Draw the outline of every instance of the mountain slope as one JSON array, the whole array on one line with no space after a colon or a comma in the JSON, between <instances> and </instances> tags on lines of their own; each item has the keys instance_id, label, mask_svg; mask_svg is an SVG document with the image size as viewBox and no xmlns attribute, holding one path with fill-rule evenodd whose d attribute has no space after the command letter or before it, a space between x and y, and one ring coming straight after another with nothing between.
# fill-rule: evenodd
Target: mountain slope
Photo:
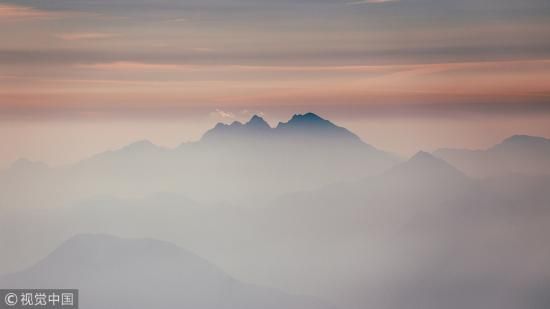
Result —
<instances>
[{"instance_id":1,"label":"mountain slope","mask_svg":"<svg viewBox=\"0 0 550 309\"><path fill-rule=\"evenodd\" d=\"M504 140L499 144L485 150L442 149L435 151L435 155L447 161L469 175L477 177L486 177L504 175L518 173L516 174L537 175L550 174L550 139L524 135L516 135Z\"/></svg>"},{"instance_id":2,"label":"mountain slope","mask_svg":"<svg viewBox=\"0 0 550 309\"><path fill-rule=\"evenodd\" d=\"M364 286L368 283L370 288L363 290L350 290L336 296L339 304L349 304L349 308L505 308L510 309L543 307L530 307L523 297L530 292L548 275L547 266L539 264L524 268L525 260L549 261L550 253L540 242L548 230L548 178L514 178L518 183L487 182L468 177L447 163L427 153L421 152L410 159L377 176L372 176L360 181L342 183L325 187L319 190L295 193L276 200L260 225L266 231L285 230L284 234L275 231L270 236L276 244L283 243L282 238L293 239L282 251L291 252L294 259L308 260L312 255L323 256L321 269L338 269L341 283L330 282L325 290L330 291L330 284ZM543 304L540 295L528 300L539 305ZM293 268L293 274L298 273L304 278L309 274ZM308 245L305 250L292 242ZM342 267L341 261L356 267Z\"/></svg>"},{"instance_id":3,"label":"mountain slope","mask_svg":"<svg viewBox=\"0 0 550 309\"><path fill-rule=\"evenodd\" d=\"M400 164L394 167L385 173L386 177L391 177L405 179L414 181L421 177L425 177L429 178L431 182L445 179L447 181L452 179L461 180L465 180L466 176L451 165L444 161L426 152L420 151L407 161Z\"/></svg>"},{"instance_id":4,"label":"mountain slope","mask_svg":"<svg viewBox=\"0 0 550 309\"><path fill-rule=\"evenodd\" d=\"M274 290L244 284L228 276L215 266L197 256L168 243L145 239L124 239L103 235L80 235L70 239L58 248L46 258L34 266L22 272L5 276L0 278L0 288L45 288L68 287L80 289L81 308L127 308L131 309L148 308L186 308L205 309L232 308L236 309L247 308L290 308L301 309L328 308L326 304L308 298L293 296Z\"/></svg>"}]
</instances>

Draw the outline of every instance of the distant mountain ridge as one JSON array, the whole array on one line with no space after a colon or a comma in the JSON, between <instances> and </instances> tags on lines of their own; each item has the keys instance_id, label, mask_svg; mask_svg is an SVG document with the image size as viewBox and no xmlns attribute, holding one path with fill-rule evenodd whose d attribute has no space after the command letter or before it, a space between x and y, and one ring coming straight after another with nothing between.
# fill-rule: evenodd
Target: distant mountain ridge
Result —
<instances>
[{"instance_id":1,"label":"distant mountain ridge","mask_svg":"<svg viewBox=\"0 0 550 309\"><path fill-rule=\"evenodd\" d=\"M31 167L24 175L16 171L13 178L7 180L6 174L0 174L0 204L15 205L21 203L62 205L66 203L103 195L140 196L166 191L181 194L197 201L223 201L249 198L252 194L262 198L302 190L312 189L339 181L357 179L382 172L395 164L399 159L364 142L352 132L312 113L294 115L291 119L272 128L261 116L255 115L246 123L234 122L230 124L219 123L198 141L184 144L176 148L170 149L157 146L145 139L117 149L104 152L68 166L47 169L48 173L41 178L34 177ZM29 196L23 192L31 184L37 188L35 196ZM64 194L58 193L61 187Z\"/></svg>"},{"instance_id":2,"label":"distant mountain ridge","mask_svg":"<svg viewBox=\"0 0 550 309\"><path fill-rule=\"evenodd\" d=\"M550 139L542 137L525 135L514 135L504 140L499 144L492 147L491 150L495 150L504 148L521 147L526 147L546 151L550 151Z\"/></svg>"},{"instance_id":3,"label":"distant mountain ridge","mask_svg":"<svg viewBox=\"0 0 550 309\"><path fill-rule=\"evenodd\" d=\"M415 178L421 176L451 179L463 179L467 176L445 161L427 152L420 151L408 160L392 168L384 174L397 176L400 178L407 178L411 177Z\"/></svg>"},{"instance_id":4,"label":"distant mountain ridge","mask_svg":"<svg viewBox=\"0 0 550 309\"><path fill-rule=\"evenodd\" d=\"M49 168L48 165L42 162L36 161L32 161L25 158L21 158L13 162L9 168L12 172L15 171L29 171L44 170Z\"/></svg>"},{"instance_id":5,"label":"distant mountain ridge","mask_svg":"<svg viewBox=\"0 0 550 309\"><path fill-rule=\"evenodd\" d=\"M489 177L510 174L515 174L538 175L550 174L550 139L526 135L515 135L505 139L500 143L487 149L477 150L455 149L440 149L434 152L435 155L443 159L467 174L471 176L480 177Z\"/></svg>"}]
</instances>

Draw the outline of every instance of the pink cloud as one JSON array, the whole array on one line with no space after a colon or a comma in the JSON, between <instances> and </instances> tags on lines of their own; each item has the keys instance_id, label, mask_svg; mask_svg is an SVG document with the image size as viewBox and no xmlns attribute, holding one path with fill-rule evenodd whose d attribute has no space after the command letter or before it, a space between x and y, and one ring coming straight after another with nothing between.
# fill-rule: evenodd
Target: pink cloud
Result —
<instances>
[{"instance_id":1,"label":"pink cloud","mask_svg":"<svg viewBox=\"0 0 550 309\"><path fill-rule=\"evenodd\" d=\"M55 35L58 38L69 41L80 40L85 40L104 39L111 38L117 36L117 35L112 33L90 32L78 32L76 33L63 33Z\"/></svg>"},{"instance_id":2,"label":"pink cloud","mask_svg":"<svg viewBox=\"0 0 550 309\"><path fill-rule=\"evenodd\" d=\"M0 4L0 21L15 21L31 19L45 19L58 17L60 13L51 12L40 10L30 7L20 6L16 5Z\"/></svg>"}]
</instances>

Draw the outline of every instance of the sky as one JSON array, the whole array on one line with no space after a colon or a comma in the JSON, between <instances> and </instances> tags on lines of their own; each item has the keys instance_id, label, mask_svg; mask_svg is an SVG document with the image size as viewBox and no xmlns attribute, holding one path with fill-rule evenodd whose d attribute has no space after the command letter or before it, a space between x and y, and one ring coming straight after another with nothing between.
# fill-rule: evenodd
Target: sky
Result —
<instances>
[{"instance_id":1,"label":"sky","mask_svg":"<svg viewBox=\"0 0 550 309\"><path fill-rule=\"evenodd\" d=\"M137 140L148 139L159 145L170 147L196 140L217 122L243 121L255 114L262 114L273 126L297 113L314 112L354 131L365 141L381 149L408 156L419 150L431 151L441 147L476 148L488 147L513 134L527 134L550 137L550 2L543 0L277 0L16 0L0 2L0 139L0 168L22 157L55 165L71 163L107 149L114 149Z\"/></svg>"}]
</instances>

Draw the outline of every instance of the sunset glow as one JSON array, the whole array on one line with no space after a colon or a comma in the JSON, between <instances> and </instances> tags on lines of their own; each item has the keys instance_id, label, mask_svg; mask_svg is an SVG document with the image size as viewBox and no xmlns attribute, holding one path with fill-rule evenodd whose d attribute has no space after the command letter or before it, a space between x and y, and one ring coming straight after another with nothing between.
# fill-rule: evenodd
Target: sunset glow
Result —
<instances>
[{"instance_id":1,"label":"sunset glow","mask_svg":"<svg viewBox=\"0 0 550 309\"><path fill-rule=\"evenodd\" d=\"M548 17L550 6L539 1L518 2L490 0L461 2L413 0L405 1L297 1L276 3L260 0L255 6L239 1L224 2L164 1L156 6L123 1L117 4L23 0L0 4L0 39L4 42L0 50L0 120L16 124L13 128L44 122L73 123L77 121L98 124L105 121L127 123L143 121L193 123L193 131L203 130L224 119L212 119L212 111L221 110L236 115L245 110L265 113L267 119L276 122L297 111L317 111L348 125L361 123L355 130L367 141L382 135L396 137L404 132L391 124L404 117L424 118L422 127L442 128L441 119L480 119L476 126L483 127L486 117L501 123L502 132L508 132L507 124L510 117L526 123L539 118L550 119L550 48L545 39L550 36ZM486 145L505 135L472 137L461 142L466 148ZM550 135L549 126L524 127L525 133ZM418 151L396 143L386 146L397 154ZM27 149L37 147L28 145L21 149L19 155L40 159L48 159ZM372 123L384 123L384 133L370 131ZM3 166L17 158L14 153L0 158ZM111 147L130 141L128 136L104 145ZM150 137L162 144L165 139L151 130ZM429 148L437 145L426 137L420 144ZM182 133L181 140L197 139L196 135ZM16 128L11 134L22 136L23 132ZM409 130L424 130L412 124Z\"/></svg>"}]
</instances>

